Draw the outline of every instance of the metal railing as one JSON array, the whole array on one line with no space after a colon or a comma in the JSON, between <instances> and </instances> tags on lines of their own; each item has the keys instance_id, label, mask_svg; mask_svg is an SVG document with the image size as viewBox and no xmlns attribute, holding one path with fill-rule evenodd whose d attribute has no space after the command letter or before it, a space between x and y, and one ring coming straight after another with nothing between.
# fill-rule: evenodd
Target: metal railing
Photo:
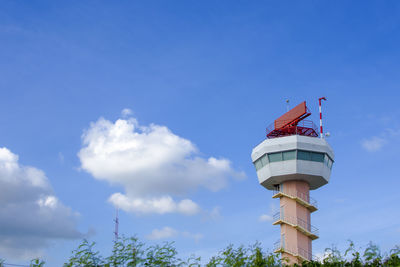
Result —
<instances>
[{"instance_id":1,"label":"metal railing","mask_svg":"<svg viewBox=\"0 0 400 267\"><path fill-rule=\"evenodd\" d=\"M284 243L280 238L279 240L274 243L274 251L277 251L282 250L289 253L293 255L297 255L297 252L293 246L289 246L289 245Z\"/></svg>"},{"instance_id":2,"label":"metal railing","mask_svg":"<svg viewBox=\"0 0 400 267\"><path fill-rule=\"evenodd\" d=\"M310 233L315 235L317 236L319 235L319 231L318 228L315 227L309 223L300 218L292 217L294 216L284 215L282 216L279 211L277 213L273 215L273 220L274 222L280 220L281 220L284 222L286 222L292 225L296 225L302 228Z\"/></svg>"},{"instance_id":3,"label":"metal railing","mask_svg":"<svg viewBox=\"0 0 400 267\"><path fill-rule=\"evenodd\" d=\"M267 138L272 138L285 136L296 135L302 135L309 136L318 137L318 128L313 121L309 120L303 120L293 125L287 125L283 127L280 127L276 128L275 122L269 125L266 129L266 134ZM280 124L284 125L284 122Z\"/></svg>"},{"instance_id":4,"label":"metal railing","mask_svg":"<svg viewBox=\"0 0 400 267\"><path fill-rule=\"evenodd\" d=\"M313 206L317 208L318 208L318 206L317 201L309 196L309 194L295 190L273 190L273 195L275 195L279 193L281 193L294 197L296 197Z\"/></svg>"},{"instance_id":5,"label":"metal railing","mask_svg":"<svg viewBox=\"0 0 400 267\"><path fill-rule=\"evenodd\" d=\"M280 249L283 248L284 248L281 242L281 240L277 240L274 244L273 248L275 252L276 251Z\"/></svg>"},{"instance_id":6,"label":"metal railing","mask_svg":"<svg viewBox=\"0 0 400 267\"><path fill-rule=\"evenodd\" d=\"M313 257L312 253L308 252L309 251L299 247L298 250L298 255L299 255L303 258L307 260L313 260L314 257Z\"/></svg>"},{"instance_id":7,"label":"metal railing","mask_svg":"<svg viewBox=\"0 0 400 267\"><path fill-rule=\"evenodd\" d=\"M299 256L307 260L316 260L316 257L312 255L312 253L305 249L301 248L300 247L296 249L296 248L289 246L280 240L279 240L274 243L274 251L278 251L282 250L282 251L286 252L295 256Z\"/></svg>"}]
</instances>

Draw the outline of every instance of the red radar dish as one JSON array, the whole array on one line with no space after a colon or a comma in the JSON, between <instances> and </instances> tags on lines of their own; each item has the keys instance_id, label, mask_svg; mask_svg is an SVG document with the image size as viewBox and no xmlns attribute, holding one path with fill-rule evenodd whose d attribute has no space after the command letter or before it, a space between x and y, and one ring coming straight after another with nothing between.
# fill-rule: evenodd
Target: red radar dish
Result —
<instances>
[{"instance_id":1,"label":"red radar dish","mask_svg":"<svg viewBox=\"0 0 400 267\"><path fill-rule=\"evenodd\" d=\"M311 113L308 109L305 101L304 101L275 120L274 123L267 128L267 138L273 138L286 136L293 135L301 135L314 137L318 137L317 128L312 121L304 119L311 115Z\"/></svg>"}]
</instances>

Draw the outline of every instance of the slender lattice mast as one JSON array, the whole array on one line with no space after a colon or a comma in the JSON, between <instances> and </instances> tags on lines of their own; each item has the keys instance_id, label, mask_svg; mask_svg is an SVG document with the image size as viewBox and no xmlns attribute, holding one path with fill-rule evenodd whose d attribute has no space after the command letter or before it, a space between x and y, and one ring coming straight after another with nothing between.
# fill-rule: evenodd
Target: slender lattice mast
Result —
<instances>
[{"instance_id":1,"label":"slender lattice mast","mask_svg":"<svg viewBox=\"0 0 400 267\"><path fill-rule=\"evenodd\" d=\"M114 220L115 226L114 234L115 238L116 243L117 242L119 237L118 234L119 236L118 230L119 232L119 221L118 212L118 208L116 208L116 216Z\"/></svg>"}]
</instances>

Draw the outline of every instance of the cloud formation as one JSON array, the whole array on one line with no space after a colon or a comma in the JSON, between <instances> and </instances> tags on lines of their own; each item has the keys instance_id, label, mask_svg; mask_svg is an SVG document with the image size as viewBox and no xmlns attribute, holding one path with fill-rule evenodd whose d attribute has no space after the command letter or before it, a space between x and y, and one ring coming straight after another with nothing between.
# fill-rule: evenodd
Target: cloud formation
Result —
<instances>
[{"instance_id":1,"label":"cloud formation","mask_svg":"<svg viewBox=\"0 0 400 267\"><path fill-rule=\"evenodd\" d=\"M369 152L375 152L381 150L383 146L387 145L388 144L394 145L398 142L398 138L400 135L400 128L398 127L395 127L391 128L386 128L379 134L378 135L367 138L362 139L360 145L361 143L362 148L368 151Z\"/></svg>"},{"instance_id":2,"label":"cloud formation","mask_svg":"<svg viewBox=\"0 0 400 267\"><path fill-rule=\"evenodd\" d=\"M175 201L169 196L148 199L144 198L130 198L120 193L115 193L108 199L111 203L126 211L134 212L139 213L156 213L160 214L171 213L179 213L187 215L194 215L200 211L200 207L190 199L185 199L178 202Z\"/></svg>"},{"instance_id":3,"label":"cloud formation","mask_svg":"<svg viewBox=\"0 0 400 267\"><path fill-rule=\"evenodd\" d=\"M260 216L259 219L260 222L269 222L273 220L273 217L272 216L267 214L264 214Z\"/></svg>"},{"instance_id":4,"label":"cloud formation","mask_svg":"<svg viewBox=\"0 0 400 267\"><path fill-rule=\"evenodd\" d=\"M154 229L150 234L146 236L147 239L152 240L158 240L163 239L174 238L180 236L184 237L185 238L193 239L196 243L201 239L203 238L203 235L199 233L191 233L187 231L180 232L170 227L166 226L161 229Z\"/></svg>"},{"instance_id":5,"label":"cloud formation","mask_svg":"<svg viewBox=\"0 0 400 267\"><path fill-rule=\"evenodd\" d=\"M232 167L230 161L226 159L213 157L205 158L199 156L199 152L193 143L172 133L167 127L154 124L147 126L140 126L135 118L120 119L114 122L101 118L96 122L92 123L83 135L83 147L78 153L81 163L81 168L91 174L94 178L123 186L127 194L117 193L108 198L110 202L124 210L136 213L179 213L190 215L197 213L200 209L198 205L188 198L178 201L173 200L171 196L182 197L200 187L213 191L218 191L226 186L230 177L244 177L243 173L236 172Z\"/></svg>"},{"instance_id":6,"label":"cloud formation","mask_svg":"<svg viewBox=\"0 0 400 267\"><path fill-rule=\"evenodd\" d=\"M279 211L277 206L273 203L270 203L270 207L269 208L270 212L266 214L263 214L259 217L259 221L262 222L271 222L273 219L273 214L275 214Z\"/></svg>"},{"instance_id":7,"label":"cloud formation","mask_svg":"<svg viewBox=\"0 0 400 267\"><path fill-rule=\"evenodd\" d=\"M121 113L122 116L125 117L129 116L133 114L132 110L128 108L126 108L122 110Z\"/></svg>"},{"instance_id":8,"label":"cloud formation","mask_svg":"<svg viewBox=\"0 0 400 267\"><path fill-rule=\"evenodd\" d=\"M178 235L178 231L176 231L176 230L166 226L167 227L165 227L161 229L154 229L150 234L145 237L150 240L154 240L165 239L175 237Z\"/></svg>"},{"instance_id":9,"label":"cloud formation","mask_svg":"<svg viewBox=\"0 0 400 267\"><path fill-rule=\"evenodd\" d=\"M375 136L368 139L363 139L361 142L362 147L366 150L370 152L372 152L380 150L386 142L386 141L384 138L376 136Z\"/></svg>"},{"instance_id":10,"label":"cloud formation","mask_svg":"<svg viewBox=\"0 0 400 267\"><path fill-rule=\"evenodd\" d=\"M55 195L44 172L36 168L22 165L18 163L18 156L14 154L6 148L0 148L0 186L1 190L0 199L0 255L6 255L10 258L26 259L40 255L43 248L48 246L50 240L59 239L74 239L79 238L83 235L76 229L76 220L77 214L67 207L62 204Z\"/></svg>"}]
</instances>

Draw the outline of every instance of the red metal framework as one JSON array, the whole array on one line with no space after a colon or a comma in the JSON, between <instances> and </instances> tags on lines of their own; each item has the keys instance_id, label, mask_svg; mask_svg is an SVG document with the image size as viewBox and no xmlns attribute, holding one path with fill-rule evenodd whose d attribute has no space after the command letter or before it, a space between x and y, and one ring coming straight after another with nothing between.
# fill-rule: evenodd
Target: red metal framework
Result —
<instances>
[{"instance_id":1,"label":"red metal framework","mask_svg":"<svg viewBox=\"0 0 400 267\"><path fill-rule=\"evenodd\" d=\"M305 101L295 107L284 114L276 120L267 129L267 138L273 138L286 136L293 135L301 135L305 136L318 137L318 129L311 120L303 120L312 114L308 109Z\"/></svg>"}]
</instances>

